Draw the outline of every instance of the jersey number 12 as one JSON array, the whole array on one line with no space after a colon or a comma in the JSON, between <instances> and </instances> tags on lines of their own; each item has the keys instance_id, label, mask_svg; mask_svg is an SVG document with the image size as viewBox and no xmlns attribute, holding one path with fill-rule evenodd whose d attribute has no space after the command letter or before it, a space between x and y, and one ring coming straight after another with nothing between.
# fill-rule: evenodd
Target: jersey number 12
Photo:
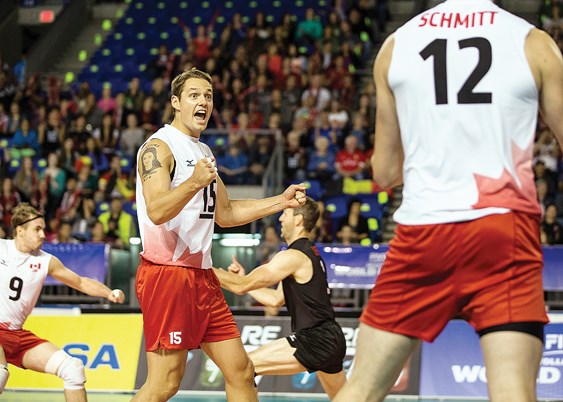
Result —
<instances>
[{"instance_id":1,"label":"jersey number 12","mask_svg":"<svg viewBox=\"0 0 563 402\"><path fill-rule=\"evenodd\" d=\"M490 42L486 39L481 37L475 37L462 40L458 42L460 50L467 48L475 48L479 51L478 63L473 71L466 80L457 94L457 100L458 104L490 104L492 101L492 93L488 92L474 92L474 89L490 69L492 62L492 50ZM434 61L434 83L436 104L448 104L447 75L447 39L435 39L420 52L421 57L425 60L432 56Z\"/></svg>"}]
</instances>

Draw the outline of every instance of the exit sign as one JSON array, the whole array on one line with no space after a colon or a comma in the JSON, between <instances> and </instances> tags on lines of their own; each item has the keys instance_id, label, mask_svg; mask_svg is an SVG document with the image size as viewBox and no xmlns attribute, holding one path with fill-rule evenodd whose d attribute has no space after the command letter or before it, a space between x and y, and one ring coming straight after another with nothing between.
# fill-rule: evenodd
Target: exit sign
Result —
<instances>
[{"instance_id":1,"label":"exit sign","mask_svg":"<svg viewBox=\"0 0 563 402\"><path fill-rule=\"evenodd\" d=\"M55 18L55 14L54 10L41 10L39 14L39 22L43 24L48 24L53 22Z\"/></svg>"}]
</instances>

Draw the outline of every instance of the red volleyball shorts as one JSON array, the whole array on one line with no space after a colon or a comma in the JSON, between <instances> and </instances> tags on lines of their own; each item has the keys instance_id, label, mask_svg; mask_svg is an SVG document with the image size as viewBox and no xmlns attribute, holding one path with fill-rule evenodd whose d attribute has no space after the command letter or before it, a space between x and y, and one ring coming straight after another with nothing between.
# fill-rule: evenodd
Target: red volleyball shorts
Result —
<instances>
[{"instance_id":1,"label":"red volleyball shorts","mask_svg":"<svg viewBox=\"0 0 563 402\"><path fill-rule=\"evenodd\" d=\"M478 331L494 326L518 322L548 322L544 304L542 275L543 259L539 236L538 222L532 217L522 213L513 212L504 214L497 214L471 221L431 225L397 225L395 238L391 242L380 274L360 319L363 323L379 329L432 342L452 318L461 318L466 320Z\"/></svg>"},{"instance_id":2,"label":"red volleyball shorts","mask_svg":"<svg viewBox=\"0 0 563 402\"><path fill-rule=\"evenodd\" d=\"M7 362L21 368L23 368L22 362L24 354L31 349L39 345L49 341L38 337L30 331L22 329L18 330L0 329L0 345L3 349L6 357Z\"/></svg>"},{"instance_id":3,"label":"red volleyball shorts","mask_svg":"<svg viewBox=\"0 0 563 402\"><path fill-rule=\"evenodd\" d=\"M142 258L136 277L136 292L143 315L144 334L147 351L153 351L160 348L165 349L196 349L204 342L216 342L241 337L238 328L227 303L221 290L219 281L212 269L189 268L177 266L157 265Z\"/></svg>"}]
</instances>

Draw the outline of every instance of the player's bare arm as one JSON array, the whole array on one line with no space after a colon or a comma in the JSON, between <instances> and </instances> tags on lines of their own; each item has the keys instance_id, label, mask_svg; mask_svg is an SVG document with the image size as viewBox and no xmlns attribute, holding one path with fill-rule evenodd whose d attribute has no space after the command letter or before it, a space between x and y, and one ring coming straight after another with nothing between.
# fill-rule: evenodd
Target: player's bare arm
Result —
<instances>
[{"instance_id":1,"label":"player's bare arm","mask_svg":"<svg viewBox=\"0 0 563 402\"><path fill-rule=\"evenodd\" d=\"M371 160L373 178L381 188L391 188L401 184L403 180L402 173L404 156L401 141L399 124L395 104L394 96L388 84L388 73L392 55L394 43L393 36L390 36L384 43L376 59L374 67L374 77L377 93L376 130L375 136L374 151Z\"/></svg>"},{"instance_id":2,"label":"player's bare arm","mask_svg":"<svg viewBox=\"0 0 563 402\"><path fill-rule=\"evenodd\" d=\"M296 208L305 204L306 198L306 186L299 184L291 185L280 195L258 200L252 199L247 199L233 200L229 199L228 193L222 180L218 176L217 205L215 218L218 225L222 227L230 227L242 225L281 211L287 208Z\"/></svg>"},{"instance_id":3,"label":"player's bare arm","mask_svg":"<svg viewBox=\"0 0 563 402\"><path fill-rule=\"evenodd\" d=\"M48 274L57 280L70 287L86 294L90 296L107 298L110 301L118 303L123 303L125 297L123 292L118 289L112 290L102 283L93 279L80 276L75 273L63 265L61 261L56 257L52 256L49 263Z\"/></svg>"},{"instance_id":4,"label":"player's bare arm","mask_svg":"<svg viewBox=\"0 0 563 402\"><path fill-rule=\"evenodd\" d=\"M252 297L261 304L265 306L274 307L282 307L285 303L285 297L283 291L283 285L281 281L276 289L270 288L265 288L253 290L247 293ZM234 255L232 261L228 268L229 272L235 273L241 276L245 276L245 269L240 263Z\"/></svg>"},{"instance_id":5,"label":"player's bare arm","mask_svg":"<svg viewBox=\"0 0 563 402\"><path fill-rule=\"evenodd\" d=\"M285 297L283 291L283 285L281 281L275 289L271 288L265 288L253 290L248 293L251 297L264 306L269 307L274 307L278 308L285 305Z\"/></svg>"},{"instance_id":6,"label":"player's bare arm","mask_svg":"<svg viewBox=\"0 0 563 402\"><path fill-rule=\"evenodd\" d=\"M208 185L217 177L213 162L207 158L203 158L196 163L192 176L183 183L174 189L170 188L171 179L170 175L174 167L174 161L171 151L167 144L160 140L154 139L144 145L139 154L138 167L143 189L143 193L147 206L147 213L153 223L158 225L166 222L177 216L183 208L193 197L200 190Z\"/></svg>"},{"instance_id":7,"label":"player's bare arm","mask_svg":"<svg viewBox=\"0 0 563 402\"><path fill-rule=\"evenodd\" d=\"M289 250L281 251L273 257L271 261L256 268L247 275L243 276L234 273L219 269L215 270L223 288L240 295L247 293L253 290L266 288L277 284L287 277L296 273L302 266L302 253L296 250Z\"/></svg>"},{"instance_id":8,"label":"player's bare arm","mask_svg":"<svg viewBox=\"0 0 563 402\"><path fill-rule=\"evenodd\" d=\"M537 29L532 29L530 32L526 41L526 54L540 94L539 99L541 114L563 149L563 58L561 52L552 38L544 31Z\"/></svg>"}]
</instances>

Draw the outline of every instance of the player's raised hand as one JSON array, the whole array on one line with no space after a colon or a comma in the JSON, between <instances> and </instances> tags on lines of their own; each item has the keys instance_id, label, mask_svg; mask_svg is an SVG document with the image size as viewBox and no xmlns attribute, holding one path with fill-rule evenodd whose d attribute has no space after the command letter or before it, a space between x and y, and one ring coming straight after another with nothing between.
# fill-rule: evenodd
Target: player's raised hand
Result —
<instances>
[{"instance_id":1,"label":"player's raised hand","mask_svg":"<svg viewBox=\"0 0 563 402\"><path fill-rule=\"evenodd\" d=\"M283 195L286 200L288 208L297 208L304 205L306 201L306 189L305 185L301 184L292 184L284 191Z\"/></svg>"},{"instance_id":2,"label":"player's raised hand","mask_svg":"<svg viewBox=\"0 0 563 402\"><path fill-rule=\"evenodd\" d=\"M217 178L217 168L215 158L205 157L198 161L195 165L193 174L191 179L194 180L198 188L203 188L207 186L214 180Z\"/></svg>"},{"instance_id":3,"label":"player's raised hand","mask_svg":"<svg viewBox=\"0 0 563 402\"><path fill-rule=\"evenodd\" d=\"M228 268L229 272L237 273L238 274L242 276L246 275L245 274L245 270L243 266L239 263L237 258L235 257L237 256L233 256L232 261Z\"/></svg>"}]
</instances>

